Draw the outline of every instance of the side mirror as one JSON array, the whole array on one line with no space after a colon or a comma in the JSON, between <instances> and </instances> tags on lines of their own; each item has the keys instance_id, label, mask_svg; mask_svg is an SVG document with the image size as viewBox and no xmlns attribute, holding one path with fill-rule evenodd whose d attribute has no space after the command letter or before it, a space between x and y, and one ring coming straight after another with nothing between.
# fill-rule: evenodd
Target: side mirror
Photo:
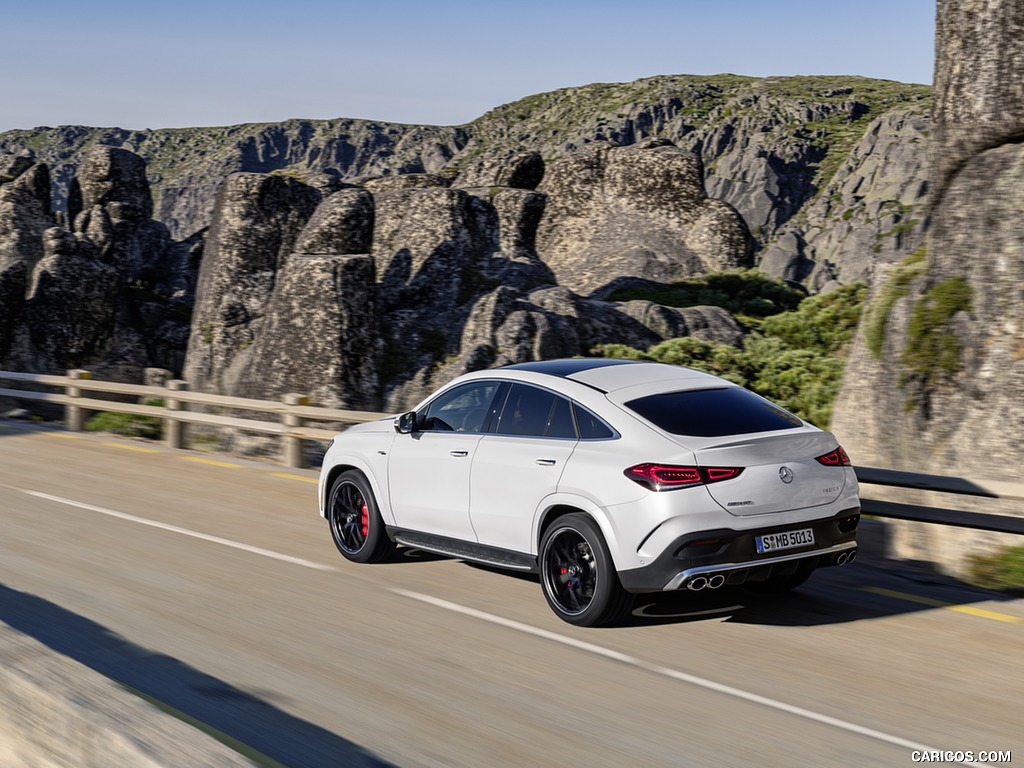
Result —
<instances>
[{"instance_id":1,"label":"side mirror","mask_svg":"<svg viewBox=\"0 0 1024 768\"><path fill-rule=\"evenodd\" d=\"M395 418L394 423L395 431L401 434L409 434L414 432L416 428L416 412L407 412Z\"/></svg>"}]
</instances>

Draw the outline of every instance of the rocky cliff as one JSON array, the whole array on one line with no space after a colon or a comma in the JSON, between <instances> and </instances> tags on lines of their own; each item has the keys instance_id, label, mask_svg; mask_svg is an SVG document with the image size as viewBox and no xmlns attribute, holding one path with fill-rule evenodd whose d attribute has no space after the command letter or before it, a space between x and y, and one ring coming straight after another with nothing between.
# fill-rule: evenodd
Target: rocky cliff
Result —
<instances>
[{"instance_id":1,"label":"rocky cliff","mask_svg":"<svg viewBox=\"0 0 1024 768\"><path fill-rule=\"evenodd\" d=\"M849 362L833 425L857 461L888 467L956 474L972 479L1017 479L1023 456L1019 436L1024 424L1024 294L1020 291L1024 281L1024 99L1024 5L1006 0L939 1L936 41L936 96L933 117L935 144L930 232L925 245L910 257L886 269L887 279L879 281ZM990 548L997 537L937 526L905 528L901 546L905 555L929 560L936 552L945 552L954 571L962 571L965 555Z\"/></svg>"},{"instance_id":2,"label":"rocky cliff","mask_svg":"<svg viewBox=\"0 0 1024 768\"><path fill-rule=\"evenodd\" d=\"M924 231L926 87L859 78L747 78L724 75L706 78L675 76L554 91L498 108L466 126L443 128L344 120L160 131L73 128L37 129L0 135L0 147L15 151L0 169L0 362L31 371L84 365L129 380L150 364L183 372L196 388L264 397L299 388L326 405L403 408L442 379L473 368L542 357L585 354L596 344L614 342L642 348L680 334L734 344L744 332L727 311L713 307L669 308L647 301L607 302L613 288L643 277L648 285L751 264L815 291L866 278L915 249Z\"/></svg>"},{"instance_id":3,"label":"rocky cliff","mask_svg":"<svg viewBox=\"0 0 1024 768\"><path fill-rule=\"evenodd\" d=\"M639 301L620 303L589 297L571 277L593 258L581 252L550 261L538 250L538 234L583 226L599 231L642 232L634 227L634 207L597 206L509 184L535 184L544 174L544 163L534 155L516 155L504 161L480 160L455 180L442 175L408 174L372 179L324 197L320 191L293 178L244 172L230 176L218 198L200 273L185 375L195 388L259 397L275 397L292 388L313 394L319 403L352 408L405 408L437 384L467 370L535 359L584 354L596 343L611 341L646 346L674 336L691 335L734 344L743 332L727 311L712 307L677 310ZM721 238L734 238L736 252L747 255L751 245L737 213L726 204L707 200L694 156L661 141L634 147L616 160L620 199L632 193L648 208L645 220L653 230L680 225L678 210L685 211L685 222L715 234L707 208L726 219ZM707 271L709 265L666 252L664 262L679 277ZM644 191L639 179L658 169L677 184ZM600 269L608 276L634 275L632 265L608 262ZM610 186L584 180L572 189L587 199L589 187L608 190ZM689 185L689 196L680 198L678 184ZM561 281L555 269L567 268Z\"/></svg>"},{"instance_id":4,"label":"rocky cliff","mask_svg":"<svg viewBox=\"0 0 1024 768\"><path fill-rule=\"evenodd\" d=\"M99 377L131 381L141 380L143 370L149 366L180 370L185 357L193 299L198 242L173 242L164 225L151 219L152 203L143 160L129 151L98 145L85 154L70 185L71 197L70 228L60 228L50 209L49 168L25 155L0 159L7 169L0 184L0 364L19 371L60 372L70 367L88 366Z\"/></svg>"},{"instance_id":5,"label":"rocky cliff","mask_svg":"<svg viewBox=\"0 0 1024 768\"><path fill-rule=\"evenodd\" d=\"M759 247L771 246L783 225L797 217L816 199L873 121L894 109L920 114L929 101L929 87L852 77L800 77L760 79L730 75L655 77L624 84L597 84L536 95L498 108L461 127L410 126L358 120L300 121L225 127L135 131L67 126L0 133L0 152L30 151L50 168L56 209L65 211L72 179L84 151L97 144L126 148L146 160L158 220L166 224L173 237L182 239L210 224L218 188L234 172L285 173L318 187L384 175L435 173L461 177L458 186L480 186L466 174L486 162L503 162L511 155L533 155L550 164L598 141L630 146L651 138L665 139L701 156L707 196L729 203L740 213ZM532 190L540 180L500 179L500 184ZM530 174L529 166L506 166L510 173ZM908 157L920 155L919 148L902 143ZM800 229L813 228L818 223L811 219L801 222Z\"/></svg>"}]
</instances>

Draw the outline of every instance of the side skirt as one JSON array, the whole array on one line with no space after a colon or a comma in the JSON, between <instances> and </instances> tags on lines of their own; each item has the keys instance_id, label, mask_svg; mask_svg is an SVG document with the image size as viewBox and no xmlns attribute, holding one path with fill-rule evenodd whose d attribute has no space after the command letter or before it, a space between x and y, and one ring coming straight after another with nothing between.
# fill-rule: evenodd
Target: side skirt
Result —
<instances>
[{"instance_id":1,"label":"side skirt","mask_svg":"<svg viewBox=\"0 0 1024 768\"><path fill-rule=\"evenodd\" d=\"M467 560L501 568L521 571L538 572L536 557L529 554L507 550L471 542L388 526L386 530L390 538L398 544L458 559Z\"/></svg>"}]
</instances>

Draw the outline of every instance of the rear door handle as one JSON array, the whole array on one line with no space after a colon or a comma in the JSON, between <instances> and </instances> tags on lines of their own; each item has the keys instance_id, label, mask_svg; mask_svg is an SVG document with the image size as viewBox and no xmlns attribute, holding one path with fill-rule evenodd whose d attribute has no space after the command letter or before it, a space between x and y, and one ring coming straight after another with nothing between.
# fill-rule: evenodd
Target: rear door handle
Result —
<instances>
[{"instance_id":1,"label":"rear door handle","mask_svg":"<svg viewBox=\"0 0 1024 768\"><path fill-rule=\"evenodd\" d=\"M453 457L464 457L468 456L468 450L451 450L449 454Z\"/></svg>"},{"instance_id":2,"label":"rear door handle","mask_svg":"<svg viewBox=\"0 0 1024 768\"><path fill-rule=\"evenodd\" d=\"M542 466L552 466L556 464L556 460L549 458L538 458L535 463Z\"/></svg>"}]
</instances>

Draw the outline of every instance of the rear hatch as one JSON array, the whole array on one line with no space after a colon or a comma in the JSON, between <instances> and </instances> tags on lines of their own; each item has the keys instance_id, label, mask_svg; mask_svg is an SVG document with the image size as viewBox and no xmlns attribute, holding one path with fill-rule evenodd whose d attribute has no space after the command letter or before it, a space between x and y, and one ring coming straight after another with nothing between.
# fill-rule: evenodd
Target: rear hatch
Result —
<instances>
[{"instance_id":1,"label":"rear hatch","mask_svg":"<svg viewBox=\"0 0 1024 768\"><path fill-rule=\"evenodd\" d=\"M665 433L674 441L693 452L698 465L704 468L741 468L739 475L726 480L707 483L707 489L716 502L735 516L758 515L830 504L842 495L848 474L842 466L824 464L817 459L834 451L839 446L834 436L807 424L778 406L743 388L729 385L662 392L624 398L623 406Z\"/></svg>"},{"instance_id":2,"label":"rear hatch","mask_svg":"<svg viewBox=\"0 0 1024 768\"><path fill-rule=\"evenodd\" d=\"M816 459L833 451L837 446L836 439L829 433L806 427L797 430L724 440L685 438L686 446L694 451L698 465L705 467L742 467L743 471L734 479L708 484L707 489L713 498L730 513L737 516L762 514L813 507L830 503L839 498L845 486L847 472L841 467L824 465Z\"/></svg>"}]
</instances>

